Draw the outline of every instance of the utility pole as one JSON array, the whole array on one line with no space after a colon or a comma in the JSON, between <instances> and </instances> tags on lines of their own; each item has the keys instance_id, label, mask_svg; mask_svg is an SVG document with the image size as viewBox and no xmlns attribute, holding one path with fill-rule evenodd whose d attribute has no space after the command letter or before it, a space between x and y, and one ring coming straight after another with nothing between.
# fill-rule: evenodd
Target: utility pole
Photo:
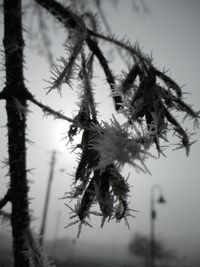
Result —
<instances>
[{"instance_id":1,"label":"utility pole","mask_svg":"<svg viewBox=\"0 0 200 267\"><path fill-rule=\"evenodd\" d=\"M48 182L46 194L44 209L43 214L41 226L40 233L40 243L42 247L43 243L45 231L46 224L47 214L49 202L50 193L52 181L53 179L54 170L56 159L56 152L54 149L52 152L50 167L50 170Z\"/></svg>"},{"instance_id":2,"label":"utility pole","mask_svg":"<svg viewBox=\"0 0 200 267\"><path fill-rule=\"evenodd\" d=\"M56 219L56 225L54 237L54 241L52 247L52 254L55 258L56 256L57 248L57 244L59 231L61 216L61 211L58 211Z\"/></svg>"}]
</instances>

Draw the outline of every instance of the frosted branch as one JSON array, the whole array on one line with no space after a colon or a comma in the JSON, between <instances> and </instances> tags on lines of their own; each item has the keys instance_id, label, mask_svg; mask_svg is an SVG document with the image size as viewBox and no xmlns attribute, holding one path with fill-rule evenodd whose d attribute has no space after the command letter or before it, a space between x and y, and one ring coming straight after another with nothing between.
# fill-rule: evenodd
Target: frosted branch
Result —
<instances>
[{"instance_id":1,"label":"frosted branch","mask_svg":"<svg viewBox=\"0 0 200 267\"><path fill-rule=\"evenodd\" d=\"M53 109L48 106L45 105L38 101L34 98L31 98L30 101L42 109L44 113L49 114L47 115L51 115L56 119L60 119L70 122L74 122L74 120L64 115L58 111L53 110Z\"/></svg>"}]
</instances>

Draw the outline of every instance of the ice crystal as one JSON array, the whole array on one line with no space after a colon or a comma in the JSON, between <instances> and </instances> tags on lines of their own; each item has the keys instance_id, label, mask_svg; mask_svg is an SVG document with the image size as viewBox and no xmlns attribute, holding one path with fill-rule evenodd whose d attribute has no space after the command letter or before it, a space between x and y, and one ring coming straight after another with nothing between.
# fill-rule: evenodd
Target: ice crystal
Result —
<instances>
[{"instance_id":1,"label":"ice crystal","mask_svg":"<svg viewBox=\"0 0 200 267\"><path fill-rule=\"evenodd\" d=\"M113 115L113 119L111 119L111 124L106 123L108 122L103 122L103 126L95 125L94 127L98 133L96 137L91 143L91 147L99 152L100 158L98 165L99 168L104 169L108 165L114 162L122 166L126 163L130 164L137 168L144 170L144 161L150 154L145 150L143 146L147 146L151 143L151 139L146 137L134 138L136 137L132 136L127 126L127 124L121 125L119 123ZM135 161L140 161L138 162L142 164L140 168Z\"/></svg>"},{"instance_id":2,"label":"ice crystal","mask_svg":"<svg viewBox=\"0 0 200 267\"><path fill-rule=\"evenodd\" d=\"M61 92L61 87L63 83L68 83L66 84L71 85L71 80L74 78L76 70L78 66L76 62L80 53L81 52L86 35L86 30L84 25L79 25L79 29L78 27L76 31L70 31L67 44L65 46L66 53L68 54L68 58L60 57L59 61L58 59L59 64L55 65L54 66L52 71L51 72L53 76L51 77L51 81L47 82L51 85L47 87L48 91L49 92L54 89L58 89L59 92Z\"/></svg>"},{"instance_id":3,"label":"ice crystal","mask_svg":"<svg viewBox=\"0 0 200 267\"><path fill-rule=\"evenodd\" d=\"M22 104L17 98L14 98L14 107L18 115L19 115L21 120L22 120L23 117L28 115L28 114L30 111L27 106Z\"/></svg>"},{"instance_id":4,"label":"ice crystal","mask_svg":"<svg viewBox=\"0 0 200 267\"><path fill-rule=\"evenodd\" d=\"M78 163L74 177L74 188L66 198L79 199L71 217L76 220L68 225L70 226L80 221L78 235L90 214L94 214L91 210L94 204L98 203L100 212L95 213L102 216L102 225L108 220L115 218L120 221L123 217L128 227L127 217L130 213L127 200L129 191L128 181L120 173L122 168L126 163L130 164L138 171L149 172L145 164L146 157L152 156L148 150L154 143L159 153L163 153L160 140L168 141L168 132L172 130L180 140L179 148L184 147L188 155L191 143L190 134L184 129L175 116L175 112L184 112L198 124L199 112L195 112L190 106L183 101L182 88L164 71L158 70L153 64L153 57L145 54L137 42L134 46L127 40L119 40L110 33L108 37L98 32L92 15L89 25L84 22L89 19L81 5L72 1L74 10L84 12L84 17L77 14L59 4L53 11L69 32L68 44L65 46L69 57L60 59L62 66L56 66L55 73L50 85L50 90L55 88L59 90L63 82L70 84L78 64L77 78L80 83L80 96L79 109L73 120L67 120L72 122L68 134L69 139L73 142L73 137L78 133L82 134L81 143L73 147L79 148ZM124 115L125 123L121 125L114 116L110 122L98 122L93 82L93 62L95 57L99 65L103 71L107 82L110 88L116 111ZM103 40L115 45L122 53L126 52L129 58L130 67L118 81L116 85L116 76L112 70L100 44L99 39ZM96 1L96 5L103 19L100 1Z\"/></svg>"},{"instance_id":5,"label":"ice crystal","mask_svg":"<svg viewBox=\"0 0 200 267\"><path fill-rule=\"evenodd\" d=\"M28 253L26 256L29 258L31 267L56 267L52 263L48 258L42 247L39 243L39 241L38 239L33 232L29 229L28 229L25 234L25 238L28 246Z\"/></svg>"},{"instance_id":6,"label":"ice crystal","mask_svg":"<svg viewBox=\"0 0 200 267\"><path fill-rule=\"evenodd\" d=\"M171 125L179 138L181 139L181 143L186 150L186 154L188 154L190 143L188 133L184 130L171 111L179 111L185 112L187 117L191 117L194 121L195 125L198 125L199 116L199 112L195 112L190 106L183 101L182 96L182 91L180 86L168 76L165 73L158 70L142 57L142 61L132 67L127 75L122 80L118 88L123 94L123 99L124 107L121 111L125 116L130 124L137 121L140 126L143 120L145 121L147 130L150 136L152 137L158 151L161 152L159 139L164 137L165 141L167 132L171 129L168 125Z\"/></svg>"},{"instance_id":7,"label":"ice crystal","mask_svg":"<svg viewBox=\"0 0 200 267\"><path fill-rule=\"evenodd\" d=\"M78 218L74 221L66 225L65 228L71 227L72 226L78 223L78 227L77 238L79 238L81 233L82 227L83 225L91 227L93 226L86 220L86 217L89 217L89 213L84 212L85 217L80 220L80 206L81 204L79 200L77 204L76 204L74 208L72 208L67 204L65 203L66 206L70 209L72 214L74 215L70 216L70 219L73 219L77 217Z\"/></svg>"}]
</instances>

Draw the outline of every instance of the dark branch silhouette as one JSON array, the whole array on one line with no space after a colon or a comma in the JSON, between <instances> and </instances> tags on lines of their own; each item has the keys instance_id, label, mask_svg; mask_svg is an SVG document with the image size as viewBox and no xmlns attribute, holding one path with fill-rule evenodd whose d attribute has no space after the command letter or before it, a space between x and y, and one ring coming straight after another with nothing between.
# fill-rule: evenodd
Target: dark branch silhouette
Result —
<instances>
[{"instance_id":1,"label":"dark branch silhouette","mask_svg":"<svg viewBox=\"0 0 200 267\"><path fill-rule=\"evenodd\" d=\"M87 219L92 214L102 216L102 227L106 220L116 219L118 221L124 219L127 226L129 227L127 218L133 215L128 203L129 185L127 179L121 175L121 169L127 163L131 165L137 170L148 172L145 162L146 158L151 156L149 149L154 144L159 153L164 153L159 140L167 141L168 132L175 133L180 142L176 148L185 148L187 156L192 143L191 135L175 117L174 112L183 112L185 116L193 119L197 127L200 113L195 111L183 100L181 87L167 73L156 68L151 57L142 52L138 44L132 45L129 40L120 40L110 34L110 30L100 5L100 1L95 1L97 7L103 20L106 25L109 36L99 32L94 15L82 9L81 15L75 8L66 7L55 0L34 0L40 11L42 7L65 27L67 40L65 46L66 57L61 56L58 63L52 69L53 76L49 81L48 93L54 90L62 91L62 84L73 87L76 79L80 84L80 93L79 110L73 119L66 116L61 111L57 111L37 100L25 86L23 73L24 65L24 44L22 25L22 15L21 0L10 1L3 0L4 16L4 37L3 41L5 58L5 69L6 79L4 88L0 93L0 100L6 100L6 105L8 136L8 159L10 182L8 193L0 201L0 209L6 205L10 200L12 208L10 216L1 210L0 215L10 217L13 238L14 267L45 266L51 266L38 242L30 230L30 223L26 159L26 130L27 102L29 101L37 106L46 114L70 123L68 137L72 143L75 135L82 133L81 143L75 146L78 151L79 159L74 178L74 188L66 194L66 199L71 198L80 199L74 209L66 204L74 214L70 217L75 220L67 226L79 223L78 236L83 225L91 226ZM106 78L106 85L110 88L115 110L124 117L125 123L121 124L113 114L109 122L99 121L93 83L93 75L96 70L94 59L103 71ZM102 40L116 47L119 54L122 58L125 51L133 62L130 68L125 67L123 76L117 80L103 51ZM100 212L92 211L92 206L96 201L99 205ZM48 39L46 32L42 32L44 42L48 47ZM89 17L90 28L86 22ZM44 22L42 17L40 23Z\"/></svg>"}]
</instances>

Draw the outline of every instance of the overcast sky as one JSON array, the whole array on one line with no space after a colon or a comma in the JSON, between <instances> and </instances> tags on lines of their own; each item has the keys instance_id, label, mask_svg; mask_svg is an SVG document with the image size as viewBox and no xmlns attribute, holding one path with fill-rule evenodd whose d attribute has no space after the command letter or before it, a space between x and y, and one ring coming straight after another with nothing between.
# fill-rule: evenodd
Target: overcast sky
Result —
<instances>
[{"instance_id":1,"label":"overcast sky","mask_svg":"<svg viewBox=\"0 0 200 267\"><path fill-rule=\"evenodd\" d=\"M128 243L135 232L142 232L148 235L150 230L150 189L155 184L159 184L162 188L167 201L166 205L155 205L159 215L156 224L156 235L165 240L172 246L181 248L185 254L189 253L200 246L200 211L199 207L200 201L199 159L200 155L199 130L194 137L198 142L191 147L191 155L187 158L183 150L171 152L174 147L169 147L166 151L167 158L149 159L147 165L153 176L136 173L134 169L126 166L124 171L125 175L130 172L130 182L133 186L130 199L132 208L139 210L135 219L130 219L131 230L127 230L123 222L117 224L113 222L107 224L101 229L99 220L92 219L93 229L84 228L81 235L81 242L87 240L103 242L112 243L117 242L123 244ZM103 7L112 30L119 37L128 37L132 43L138 41L145 53L153 53L154 61L160 69L169 68L172 77L181 85L185 84L184 91L192 94L187 96L187 102L191 103L196 110L200 109L199 96L200 98L199 83L200 57L199 49L200 45L199 31L200 27L200 0L175 0L171 1L153 0L148 1L150 14L145 13L141 10L138 14L134 13L129 0L119 1L119 6L115 9L105 1ZM62 213L59 229L59 236L76 237L77 231L77 225L67 229L63 227L69 223L67 207L64 206L64 200L58 200L69 188L72 178L66 173L72 173L76 165L75 157L65 145L66 141L61 141L62 134L67 132L69 125L59 121L54 121L50 118L45 118L38 108L31 105L28 123L28 138L33 141L34 145L28 145L28 168L35 168L29 178L35 183L31 184L30 196L32 199L33 217L40 217L42 213L47 181L49 170L49 164L51 155L50 151L54 149L58 150L57 160L48 216L47 236L53 239L58 212ZM47 84L42 80L49 78L49 68L45 59L29 48L26 48L26 65L28 69L25 73L28 81L27 85L35 96L58 110L63 109L68 116L72 116L72 112L76 110L77 91L64 87L62 99L55 91L47 95L43 89ZM97 91L97 102L101 102L99 107L104 119L108 119L113 111L109 108L113 102L108 100L109 90L104 83L96 83ZM55 41L52 45L52 49L59 58L63 52L62 43L64 39L62 30L57 29ZM6 130L1 128L0 139L1 148L0 161L6 157ZM9 182L7 177L3 177L6 172L5 168L0 170L0 193L6 192L5 185ZM116 66L118 71L124 67L120 59L115 59ZM40 224L40 219L36 219L33 223L37 232ZM6 120L1 114L0 125L5 125ZM0 115L4 110L4 104L1 100L0 107ZM193 127L193 123L186 123L184 127L189 128ZM65 174L60 172L60 168L66 168ZM173 139L169 141L175 143Z\"/></svg>"}]
</instances>

